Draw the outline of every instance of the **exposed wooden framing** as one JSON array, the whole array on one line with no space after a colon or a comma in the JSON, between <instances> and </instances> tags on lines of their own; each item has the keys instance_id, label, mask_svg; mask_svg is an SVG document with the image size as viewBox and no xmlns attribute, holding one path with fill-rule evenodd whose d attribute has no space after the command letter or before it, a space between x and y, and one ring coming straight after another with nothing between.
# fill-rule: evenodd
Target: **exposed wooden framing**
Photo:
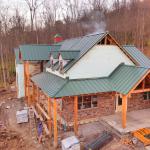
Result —
<instances>
[{"instance_id":1,"label":"exposed wooden framing","mask_svg":"<svg viewBox=\"0 0 150 150\"><path fill-rule=\"evenodd\" d=\"M30 83L30 79L29 74L30 76L29 69L29 61L26 61L26 71L25 69L26 73L26 83L27 87L26 85L27 91L27 102L29 106L30 104L30 91L29 87Z\"/></svg>"},{"instance_id":2,"label":"exposed wooden framing","mask_svg":"<svg viewBox=\"0 0 150 150\"><path fill-rule=\"evenodd\" d=\"M52 115L51 110L51 99L52 98L48 97L48 114L49 118L48 123L50 135L51 138L52 135L52 117L51 113Z\"/></svg>"},{"instance_id":3,"label":"exposed wooden framing","mask_svg":"<svg viewBox=\"0 0 150 150\"><path fill-rule=\"evenodd\" d=\"M107 36L105 36L104 41L105 46L107 43Z\"/></svg>"},{"instance_id":4,"label":"exposed wooden framing","mask_svg":"<svg viewBox=\"0 0 150 150\"><path fill-rule=\"evenodd\" d=\"M126 124L127 116L126 118L127 112L127 95L123 95L122 98L122 127L125 128L126 128Z\"/></svg>"},{"instance_id":5,"label":"exposed wooden framing","mask_svg":"<svg viewBox=\"0 0 150 150\"><path fill-rule=\"evenodd\" d=\"M54 124L53 122L54 126L54 147L56 148L58 144L58 135L57 122L57 102L55 98L54 100L53 107L54 111L53 109L54 117L53 118Z\"/></svg>"},{"instance_id":6,"label":"exposed wooden framing","mask_svg":"<svg viewBox=\"0 0 150 150\"><path fill-rule=\"evenodd\" d=\"M133 92L138 85L143 81L141 80L145 80L143 79L150 73L150 69L148 72L147 70L147 73L138 81L128 93L127 95L129 95L130 93L134 93Z\"/></svg>"},{"instance_id":7,"label":"exposed wooden framing","mask_svg":"<svg viewBox=\"0 0 150 150\"><path fill-rule=\"evenodd\" d=\"M40 64L40 71L43 72L43 61L41 61Z\"/></svg>"},{"instance_id":8,"label":"exposed wooden framing","mask_svg":"<svg viewBox=\"0 0 150 150\"><path fill-rule=\"evenodd\" d=\"M36 98L35 100L36 96L35 98L36 93L35 89L36 91L36 87L34 83L33 84L32 88L33 87L32 91L33 89L32 100L34 106L36 102Z\"/></svg>"},{"instance_id":9,"label":"exposed wooden framing","mask_svg":"<svg viewBox=\"0 0 150 150\"><path fill-rule=\"evenodd\" d=\"M38 86L36 86L37 90L37 97L36 102L40 101L39 100L39 90Z\"/></svg>"},{"instance_id":10,"label":"exposed wooden framing","mask_svg":"<svg viewBox=\"0 0 150 150\"><path fill-rule=\"evenodd\" d=\"M41 106L37 103L36 104L37 107L41 113L39 114L43 114L46 118L47 119L49 120L50 119L49 116Z\"/></svg>"},{"instance_id":11,"label":"exposed wooden framing","mask_svg":"<svg viewBox=\"0 0 150 150\"><path fill-rule=\"evenodd\" d=\"M148 88L144 89L135 90L131 93L141 93L146 92L150 92L150 88Z\"/></svg>"},{"instance_id":12,"label":"exposed wooden framing","mask_svg":"<svg viewBox=\"0 0 150 150\"><path fill-rule=\"evenodd\" d=\"M76 95L74 98L74 130L76 136L78 133L78 97Z\"/></svg>"},{"instance_id":13,"label":"exposed wooden framing","mask_svg":"<svg viewBox=\"0 0 150 150\"><path fill-rule=\"evenodd\" d=\"M145 78L142 83L142 89L146 88L145 87Z\"/></svg>"}]
</instances>

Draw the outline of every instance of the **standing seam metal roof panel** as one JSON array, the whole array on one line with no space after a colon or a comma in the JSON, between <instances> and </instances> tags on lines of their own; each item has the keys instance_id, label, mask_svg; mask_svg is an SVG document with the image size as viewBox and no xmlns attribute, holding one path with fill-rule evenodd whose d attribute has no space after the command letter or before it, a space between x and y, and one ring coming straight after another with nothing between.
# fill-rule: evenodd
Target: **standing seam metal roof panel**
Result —
<instances>
[{"instance_id":1,"label":"standing seam metal roof panel","mask_svg":"<svg viewBox=\"0 0 150 150\"><path fill-rule=\"evenodd\" d=\"M134 46L132 45L124 45L123 47L134 59L138 62L140 66L150 68L150 59L147 57L139 50Z\"/></svg>"},{"instance_id":2,"label":"standing seam metal roof panel","mask_svg":"<svg viewBox=\"0 0 150 150\"><path fill-rule=\"evenodd\" d=\"M50 50L51 49L50 45L22 45L19 47L22 55L22 59L25 60L33 61L40 60L49 60Z\"/></svg>"},{"instance_id":3,"label":"standing seam metal roof panel","mask_svg":"<svg viewBox=\"0 0 150 150\"><path fill-rule=\"evenodd\" d=\"M142 67L129 66L125 65L119 65L115 71L108 77L100 78L73 80L64 79L58 76L54 75L50 73L43 73L36 75L35 76L31 78L45 93L51 97L56 97L71 96L83 94L89 94L103 92L111 92L115 91L123 94L127 94L140 79L150 70Z\"/></svg>"},{"instance_id":4,"label":"standing seam metal roof panel","mask_svg":"<svg viewBox=\"0 0 150 150\"><path fill-rule=\"evenodd\" d=\"M110 77L110 80L114 86L115 90L118 92L125 94L127 94L130 90L141 78L148 70L148 69L140 67L130 66L122 65L124 66L121 66L112 73Z\"/></svg>"},{"instance_id":5,"label":"standing seam metal roof panel","mask_svg":"<svg viewBox=\"0 0 150 150\"><path fill-rule=\"evenodd\" d=\"M57 91L59 91L62 87L62 86L68 81L62 78L47 72L43 72L43 73L38 74L34 76L31 78L33 82L35 82L42 90L43 91L48 95L51 97L53 97Z\"/></svg>"}]
</instances>

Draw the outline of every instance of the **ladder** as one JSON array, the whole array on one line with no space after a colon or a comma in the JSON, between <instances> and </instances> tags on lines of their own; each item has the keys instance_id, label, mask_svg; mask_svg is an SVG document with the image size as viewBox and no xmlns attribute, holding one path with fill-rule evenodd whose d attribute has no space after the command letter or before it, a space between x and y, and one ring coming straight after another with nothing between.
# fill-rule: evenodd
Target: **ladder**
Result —
<instances>
[{"instance_id":1,"label":"ladder","mask_svg":"<svg viewBox=\"0 0 150 150\"><path fill-rule=\"evenodd\" d=\"M30 130L30 134L32 137L32 139L36 140L37 138L37 134L36 123L34 113L34 111L32 107L29 107L29 122Z\"/></svg>"}]
</instances>

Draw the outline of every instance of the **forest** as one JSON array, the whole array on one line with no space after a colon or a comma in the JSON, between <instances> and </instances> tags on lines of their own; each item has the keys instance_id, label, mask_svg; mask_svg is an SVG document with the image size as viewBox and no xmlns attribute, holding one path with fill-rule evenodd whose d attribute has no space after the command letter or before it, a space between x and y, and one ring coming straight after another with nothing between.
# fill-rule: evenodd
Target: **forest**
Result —
<instances>
[{"instance_id":1,"label":"forest","mask_svg":"<svg viewBox=\"0 0 150 150\"><path fill-rule=\"evenodd\" d=\"M62 34L63 40L84 35L108 31L123 45L128 44L136 45L139 49L149 56L150 40L150 4L149 0L83 0L22 0L22 5L5 4L5 1L0 0L0 86L7 86L15 80L15 65L14 48L18 47L21 44L52 44L54 36L57 33Z\"/></svg>"}]
</instances>

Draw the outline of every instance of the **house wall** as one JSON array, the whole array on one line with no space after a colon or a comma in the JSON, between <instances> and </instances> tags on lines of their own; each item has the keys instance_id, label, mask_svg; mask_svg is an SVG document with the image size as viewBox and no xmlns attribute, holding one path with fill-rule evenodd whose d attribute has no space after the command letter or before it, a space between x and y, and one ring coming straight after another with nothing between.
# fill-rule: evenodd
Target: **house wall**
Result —
<instances>
[{"instance_id":1,"label":"house wall","mask_svg":"<svg viewBox=\"0 0 150 150\"><path fill-rule=\"evenodd\" d=\"M80 121L92 118L97 118L102 116L114 114L115 112L115 94L113 93L100 93L102 94L98 94L98 107L96 108L92 108L80 110L78 112L78 117L79 121ZM74 105L74 101L73 97L67 97L69 98L64 98L64 100L62 102L62 114L63 118L67 121L65 122L73 122Z\"/></svg>"},{"instance_id":2,"label":"house wall","mask_svg":"<svg viewBox=\"0 0 150 150\"><path fill-rule=\"evenodd\" d=\"M118 46L112 45L96 45L75 64L68 70L67 75L70 79L85 78L104 77L109 75L120 63L124 63L127 65L134 65L132 61L122 52Z\"/></svg>"},{"instance_id":3,"label":"house wall","mask_svg":"<svg viewBox=\"0 0 150 150\"><path fill-rule=\"evenodd\" d=\"M143 94L141 93L137 93L139 94L132 94L130 98L128 98L127 106L127 110L130 111L132 111L137 110L150 108L150 100L144 100L143 98Z\"/></svg>"},{"instance_id":4,"label":"house wall","mask_svg":"<svg viewBox=\"0 0 150 150\"><path fill-rule=\"evenodd\" d=\"M20 98L25 96L24 87L24 65L22 64L16 64L16 79L17 93L17 98Z\"/></svg>"}]
</instances>

